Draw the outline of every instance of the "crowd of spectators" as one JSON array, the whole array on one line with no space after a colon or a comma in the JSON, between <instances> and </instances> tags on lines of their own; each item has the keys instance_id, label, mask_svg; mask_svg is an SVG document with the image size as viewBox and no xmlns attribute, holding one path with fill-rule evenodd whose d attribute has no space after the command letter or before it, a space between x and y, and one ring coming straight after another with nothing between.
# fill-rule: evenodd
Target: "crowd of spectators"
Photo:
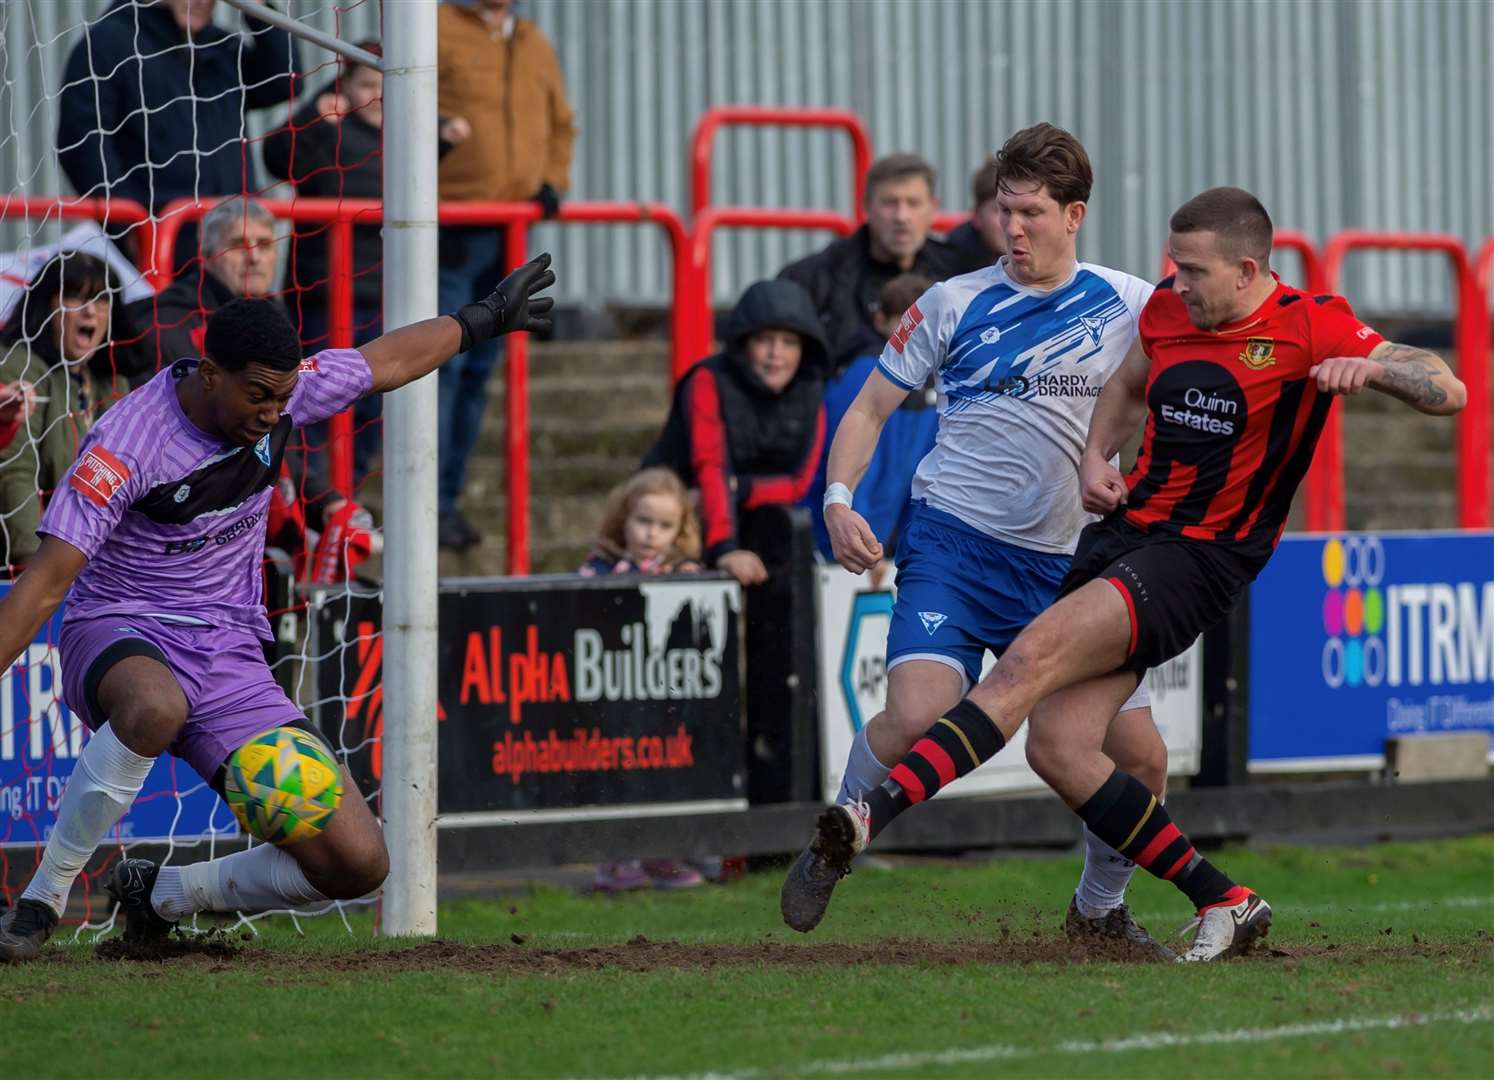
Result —
<instances>
[{"instance_id":1,"label":"crowd of spectators","mask_svg":"<svg viewBox=\"0 0 1494 1080\"><path fill-rule=\"evenodd\" d=\"M283 282L279 282L275 221L249 194L260 184L242 134L250 111L285 108L287 120L262 139L264 169L302 197L376 199L382 196L382 72L355 60L343 60L312 86L292 35L246 14L241 35L213 24L215 0L117 0L71 50L59 103L58 159L77 192L133 198L160 214L176 199L225 199L177 244L173 282L160 294L116 314L116 339L129 335L130 347L110 351L114 372L137 384L178 359L198 354L206 316L233 296L282 296L309 354L329 343L327 226L297 223ZM703 559L750 585L766 580L767 566L739 543L736 514L775 502L817 506L831 436L904 308L927 284L987 265L1002 252L992 160L978 168L971 183L971 218L944 238L933 232L938 177L915 153L892 153L873 163L862 190L866 224L745 291L728 322L722 352L702 359L681 383L663 433L643 464L670 467L695 491L705 536ZM516 14L513 0L446 0L437 11L442 201L536 201L545 217L555 215L567 190L576 126L556 52L534 23ZM459 503L500 355L497 341L456 358L439 372L438 529L442 547L464 550L482 539ZM931 386L909 400L858 493L879 521L899 507L935 424ZM504 266L501 226L444 226L440 232L439 304L449 311L491 290ZM382 237L372 223L354 227L352 285L354 340L380 334ZM61 407L15 371L35 369L36 358L8 363L0 388L0 441ZM289 461L314 531L343 507L330 485L324 453L309 453ZM378 398L371 398L355 414L354 473L361 479L379 450ZM380 56L378 41L363 41L359 48ZM49 473L35 476L43 493Z\"/></svg>"},{"instance_id":2,"label":"crowd of spectators","mask_svg":"<svg viewBox=\"0 0 1494 1080\"><path fill-rule=\"evenodd\" d=\"M287 182L298 197L376 199L382 197L382 71L345 59L308 91L300 48L291 34L246 13L240 34L215 23L216 0L114 0L69 52L59 99L58 154L62 171L78 195L132 199L160 218L217 198L236 201L181 229L171 261L172 282L160 295L119 314L114 335L130 345L116 351L114 374L137 384L180 358L198 355L206 316L234 296L282 296L308 354L329 345L327 226L299 224L293 229L286 278L280 283L274 218L252 195L263 190L246 130L251 112L286 109L285 119L260 141L266 177ZM533 21L516 16L513 0L446 0L438 10L441 199L452 201L533 201L553 217L567 188L575 126L556 53ZM487 405L487 384L499 361L497 340L454 359L439 374L439 499L441 545L465 550L481 538L457 504ZM504 267L504 232L493 225L443 228L440 239L439 304L452 310L492 291ZM355 343L382 332L382 243L379 224L354 226L352 323ZM309 523L316 527L340 508L329 495L326 455L313 452L297 463ZM361 479L379 449L379 404L375 396L355 410L354 475ZM34 396L20 383L0 383L0 440L15 441L19 425L35 412ZM309 432L312 446L325 443L325 430ZM364 41L359 48L380 56L378 41ZM128 249L133 236L115 236Z\"/></svg>"},{"instance_id":3,"label":"crowd of spectators","mask_svg":"<svg viewBox=\"0 0 1494 1080\"><path fill-rule=\"evenodd\" d=\"M236 296L283 301L309 355L331 343L328 226L296 223L282 281L275 215L253 195L263 191L245 133L250 112L283 109L261 141L264 170L301 198L380 199L383 191L383 74L377 67L344 59L312 86L293 36L246 13L239 34L214 25L215 0L116 0L71 49L59 98L58 157L76 193L135 200L159 217L186 203L212 205L198 226L181 230L164 291L125 307L105 263L79 252L56 256L31 280L0 331L0 566L20 566L36 550L39 513L110 394L93 383L138 385L201 355L206 317ZM971 179L971 218L946 237L935 234L937 176L930 164L912 153L893 153L872 164L862 192L865 225L745 290L726 321L720 351L699 360L679 383L666 424L635 477L614 492L587 573L661 573L715 567L747 586L762 586L775 571L741 539L738 515L774 504L810 506L820 553L830 550L818 512L832 436L905 311L932 283L988 265L1003 253L993 159ZM576 125L556 52L534 23L515 14L513 0L445 0L438 11L439 196L445 202L534 201L547 219L558 213L569 184ZM482 539L459 503L501 351L498 338L444 364L439 373L439 536L442 547L463 550ZM937 425L936 389L912 392L885 434L856 496L858 508L893 550L914 469L932 444ZM366 512L331 487L324 454L289 453L275 500L275 543L302 548L302 571L318 563L307 537L371 524ZM490 292L505 268L504 229L491 225L451 225L439 232L439 306L447 312ZM352 316L355 343L382 333L382 243L379 224L353 227ZM682 863L604 865L597 877L601 888L698 884L699 872ZM379 449L378 397L358 406L353 467L361 479ZM379 41L358 46L381 56ZM312 431L313 450L328 436Z\"/></svg>"}]
</instances>

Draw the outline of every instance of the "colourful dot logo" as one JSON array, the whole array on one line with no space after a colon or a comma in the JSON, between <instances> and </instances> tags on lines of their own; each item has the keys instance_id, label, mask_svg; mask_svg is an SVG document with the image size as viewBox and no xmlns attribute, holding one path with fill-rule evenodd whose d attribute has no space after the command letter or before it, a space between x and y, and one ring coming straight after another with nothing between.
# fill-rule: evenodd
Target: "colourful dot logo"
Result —
<instances>
[{"instance_id":1,"label":"colourful dot logo","mask_svg":"<svg viewBox=\"0 0 1494 1080\"><path fill-rule=\"evenodd\" d=\"M1331 687L1379 686L1386 671L1386 649L1382 636L1385 620L1385 599L1381 586L1385 573L1385 551L1377 537L1350 537L1344 540L1334 539L1325 543L1322 554L1322 575L1327 586L1322 605L1322 621L1326 637L1321 663L1324 680Z\"/></svg>"}]
</instances>

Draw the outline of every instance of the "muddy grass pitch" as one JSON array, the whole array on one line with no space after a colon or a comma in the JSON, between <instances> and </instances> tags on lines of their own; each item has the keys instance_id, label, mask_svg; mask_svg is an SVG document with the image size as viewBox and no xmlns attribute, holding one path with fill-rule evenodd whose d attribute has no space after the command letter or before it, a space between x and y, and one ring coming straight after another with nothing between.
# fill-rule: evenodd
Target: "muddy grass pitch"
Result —
<instances>
[{"instance_id":1,"label":"muddy grass pitch","mask_svg":"<svg viewBox=\"0 0 1494 1080\"><path fill-rule=\"evenodd\" d=\"M758 1077L843 1075L992 1076L1219 1074L1246 1076L1486 1075L1494 1044L1494 837L1360 849L1289 848L1223 852L1219 861L1272 901L1276 916L1270 935L1243 958L1215 965L1159 964L1070 944L1058 929L1080 864L1074 857L957 863L905 860L886 870L860 869L842 884L824 924L812 935L796 935L777 922L778 874L755 874L733 886L605 898L540 887L442 907L440 938L415 942L381 938L367 909L340 919L280 919L179 937L145 951L87 929L64 927L41 962L0 971L0 1019L26 1036L6 1044L6 1076L75 1075L83 1054L107 1048L111 1067L156 1077L203 1075L225 1059L295 1061L297 1071L331 1076ZM1133 884L1130 902L1139 919L1168 942L1189 913L1172 888L1146 878Z\"/></svg>"}]
</instances>

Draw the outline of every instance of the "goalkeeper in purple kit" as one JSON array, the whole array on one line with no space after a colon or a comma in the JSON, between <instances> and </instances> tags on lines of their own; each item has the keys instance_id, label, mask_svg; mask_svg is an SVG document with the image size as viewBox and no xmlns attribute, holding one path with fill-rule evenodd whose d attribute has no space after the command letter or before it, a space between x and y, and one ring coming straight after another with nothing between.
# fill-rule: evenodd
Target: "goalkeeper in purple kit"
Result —
<instances>
[{"instance_id":1,"label":"goalkeeper in purple kit","mask_svg":"<svg viewBox=\"0 0 1494 1080\"><path fill-rule=\"evenodd\" d=\"M218 310L208 322L201 358L180 360L112 408L89 435L42 517L40 550L0 604L0 671L9 667L66 597L67 608L60 639L64 701L93 730L68 781L39 867L15 907L0 919L0 963L33 959L54 930L76 877L139 792L157 756L168 751L187 762L222 795L226 765L249 740L286 726L320 740L269 673L260 644L271 637L260 586L266 511L291 431L327 418L369 394L393 390L430 373L453 356L506 333L548 328L553 299L534 295L556 281L544 254L507 276L492 294L453 313L387 333L358 349L332 349L303 359L295 329L270 301L239 299ZM380 828L361 797L344 798L321 832L284 847L267 844L180 868L124 858L105 886L122 907L127 940L161 938L182 918L204 911L263 911L368 895L382 885L390 864ZM357 788L344 767L342 789L353 795Z\"/></svg>"}]
</instances>

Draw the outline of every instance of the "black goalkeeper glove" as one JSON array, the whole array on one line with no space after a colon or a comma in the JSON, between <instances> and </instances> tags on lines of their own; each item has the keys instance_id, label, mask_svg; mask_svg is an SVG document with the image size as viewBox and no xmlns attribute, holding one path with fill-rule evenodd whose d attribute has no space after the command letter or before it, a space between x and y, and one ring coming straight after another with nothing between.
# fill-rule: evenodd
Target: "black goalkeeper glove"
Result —
<instances>
[{"instance_id":1,"label":"black goalkeeper glove","mask_svg":"<svg viewBox=\"0 0 1494 1080\"><path fill-rule=\"evenodd\" d=\"M554 284L557 278L550 268L551 258L550 253L543 253L512 272L500 282L496 289L486 298L464 306L451 315L462 328L461 352L467 352L474 346L499 336L519 331L548 331L552 324L550 314L554 305L553 297L536 297L535 294Z\"/></svg>"}]
</instances>

